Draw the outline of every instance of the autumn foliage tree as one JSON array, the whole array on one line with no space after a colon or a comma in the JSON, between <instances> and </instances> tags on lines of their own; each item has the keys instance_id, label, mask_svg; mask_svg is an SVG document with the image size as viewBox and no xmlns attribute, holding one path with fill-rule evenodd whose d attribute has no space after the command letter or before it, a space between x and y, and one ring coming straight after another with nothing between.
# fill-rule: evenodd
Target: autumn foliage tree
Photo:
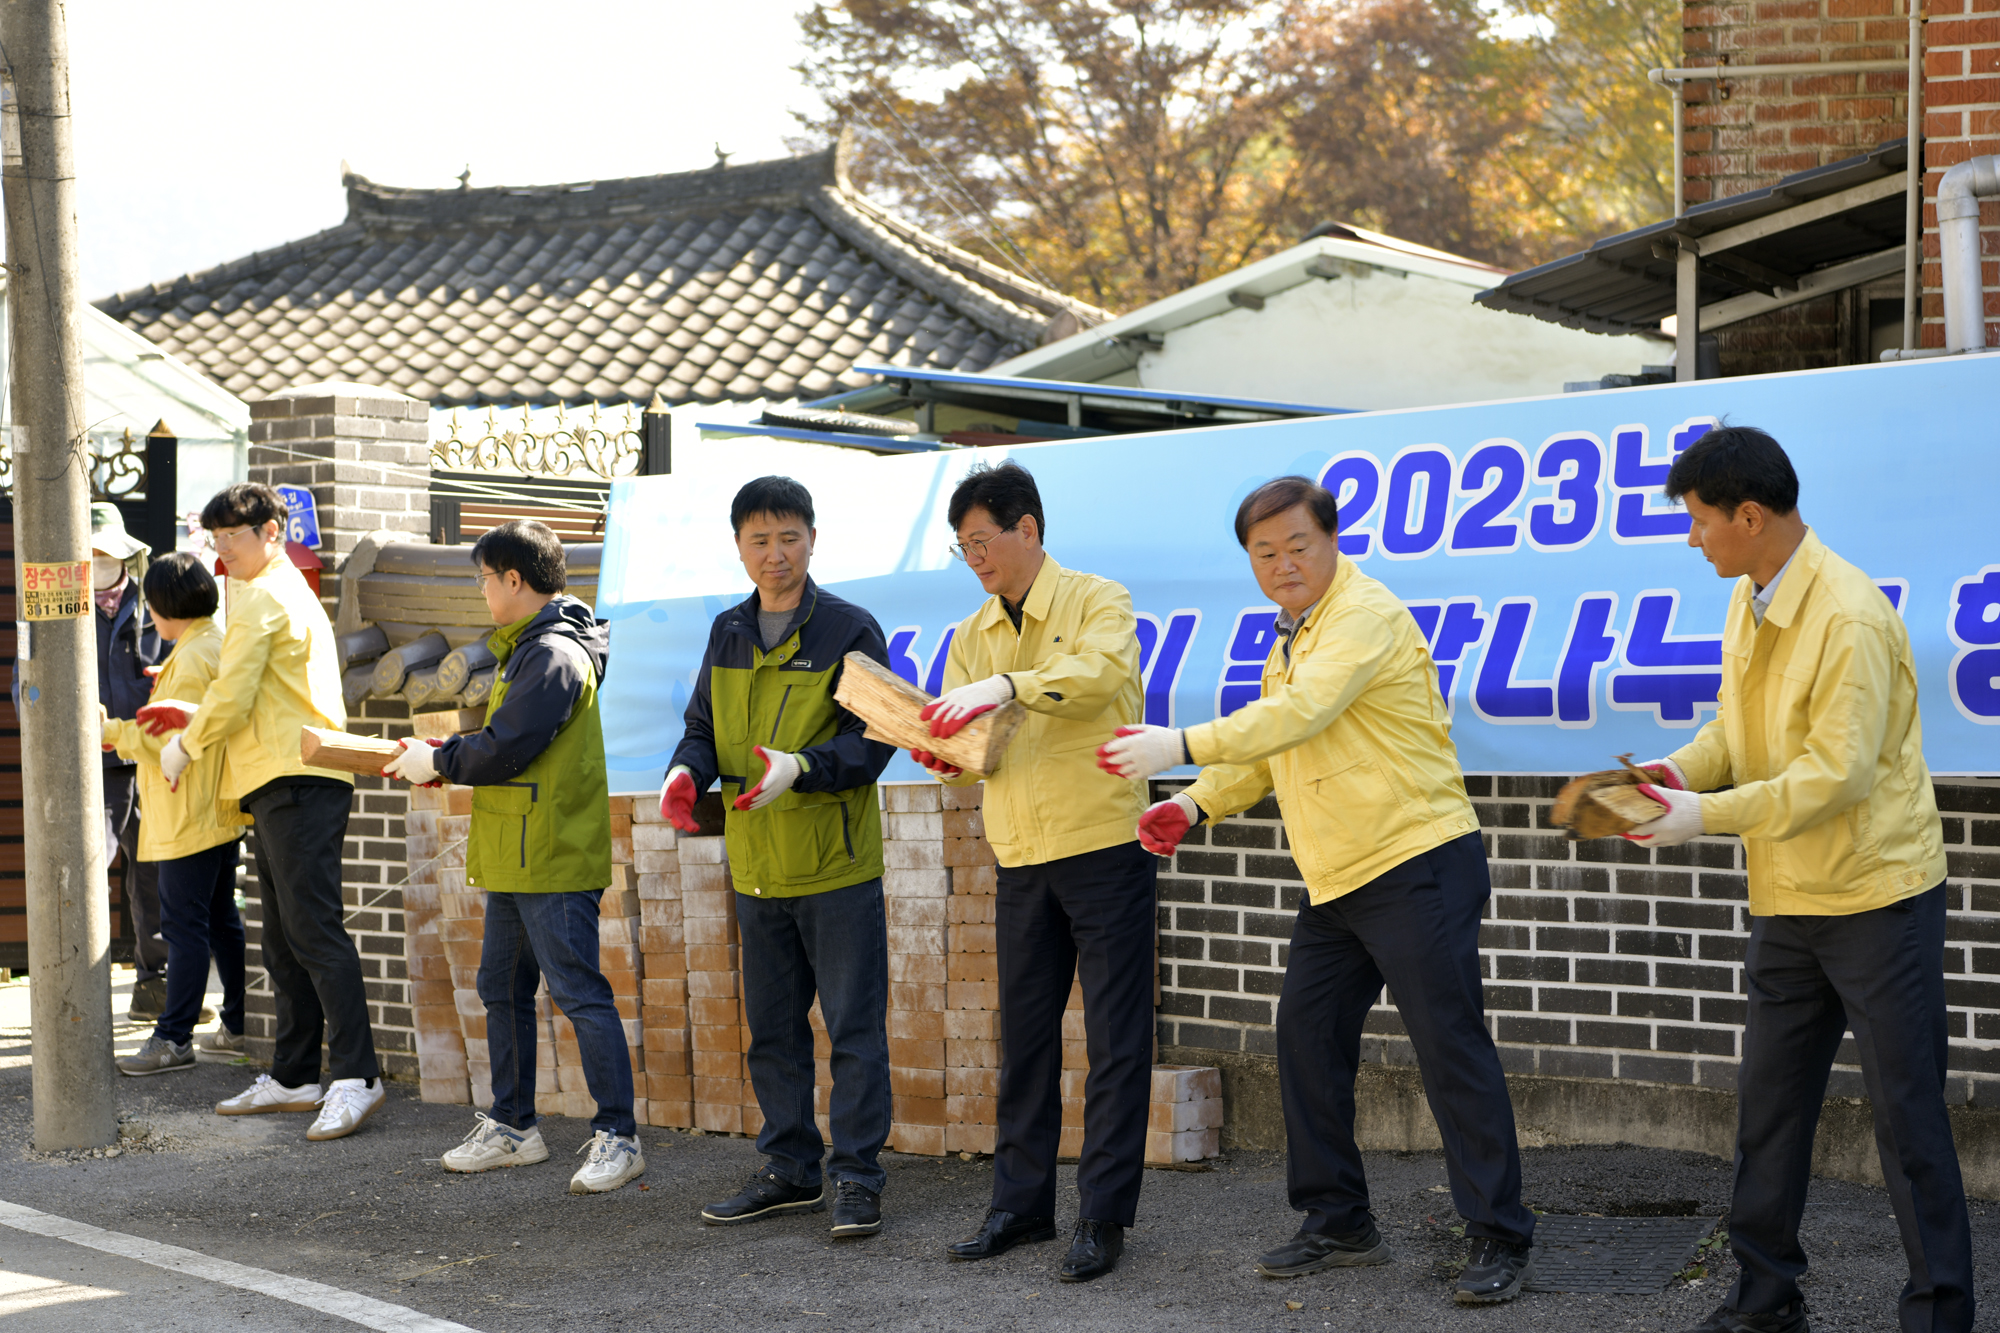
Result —
<instances>
[{"instance_id":1,"label":"autumn foliage tree","mask_svg":"<svg viewBox=\"0 0 2000 1333\"><path fill-rule=\"evenodd\" d=\"M1605 218L1600 197L1581 207L1550 160L1574 132L1550 113L1550 89L1559 82L1548 41L1498 39L1477 0L819 0L800 17L810 57L800 68L825 105L808 123L824 137L844 125L859 134L858 183L928 227L1061 290L1116 310L1158 299L1295 243L1322 221L1339 220L1505 266L1540 261L1576 237L1579 217ZM1520 0L1520 4L1589 4L1593 0Z\"/></svg>"}]
</instances>

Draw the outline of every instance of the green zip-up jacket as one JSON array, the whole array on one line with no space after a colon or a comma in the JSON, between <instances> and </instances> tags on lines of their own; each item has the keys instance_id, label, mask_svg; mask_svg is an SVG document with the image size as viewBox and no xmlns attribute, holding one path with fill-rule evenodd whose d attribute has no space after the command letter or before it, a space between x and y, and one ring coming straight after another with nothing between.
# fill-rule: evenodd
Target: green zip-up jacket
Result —
<instances>
[{"instance_id":1,"label":"green zip-up jacket","mask_svg":"<svg viewBox=\"0 0 2000 1333\"><path fill-rule=\"evenodd\" d=\"M438 749L434 765L442 778L474 787L467 859L467 884L497 892L586 892L606 888L611 880L611 841L607 775L597 692L608 662L608 626L575 597L557 596L537 614L501 628L487 640L499 663L484 727L476 734L449 738Z\"/></svg>"},{"instance_id":2,"label":"green zip-up jacket","mask_svg":"<svg viewBox=\"0 0 2000 1333\"><path fill-rule=\"evenodd\" d=\"M766 897L806 896L866 882L883 874L880 817L875 783L894 754L893 747L863 738L865 723L834 700L844 656L854 650L887 665L886 641L872 615L809 581L780 642L768 653L761 647L757 594L717 617L685 717L685 733L668 767L687 767L699 792L719 780L726 807L725 837L732 877L737 892ZM803 770L791 789L761 810L738 811L733 799L756 785L765 768L754 752L757 746L795 754Z\"/></svg>"}]
</instances>

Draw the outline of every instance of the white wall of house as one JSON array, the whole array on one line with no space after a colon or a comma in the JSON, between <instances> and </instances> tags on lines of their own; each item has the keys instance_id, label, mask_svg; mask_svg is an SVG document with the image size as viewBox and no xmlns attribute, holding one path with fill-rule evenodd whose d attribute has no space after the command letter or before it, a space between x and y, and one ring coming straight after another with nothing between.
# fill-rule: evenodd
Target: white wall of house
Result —
<instances>
[{"instance_id":1,"label":"white wall of house","mask_svg":"<svg viewBox=\"0 0 2000 1333\"><path fill-rule=\"evenodd\" d=\"M1672 343L1643 337L1599 335L1496 312L1473 304L1474 294L1498 284L1505 271L1365 232L1370 239L1319 238L995 367L992 372L1030 378L1125 384L1234 397L1357 409L1403 408L1550 394L1578 382L1670 360Z\"/></svg>"}]
</instances>

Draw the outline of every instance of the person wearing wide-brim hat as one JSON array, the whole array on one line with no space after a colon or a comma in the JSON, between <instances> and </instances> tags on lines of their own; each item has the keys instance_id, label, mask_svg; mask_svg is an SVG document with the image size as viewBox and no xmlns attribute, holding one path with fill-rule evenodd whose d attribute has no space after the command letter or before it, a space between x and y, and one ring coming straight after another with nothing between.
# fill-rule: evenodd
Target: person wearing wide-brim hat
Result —
<instances>
[{"instance_id":1,"label":"person wearing wide-brim hat","mask_svg":"<svg viewBox=\"0 0 2000 1333\"><path fill-rule=\"evenodd\" d=\"M99 702L109 718L131 719L148 700L152 682L145 669L163 661L167 651L146 609L139 585L149 547L128 532L116 503L98 501L91 506L92 581L95 615ZM133 928L136 975L128 1021L151 1023L159 1018L165 1005L168 948L162 935L156 864L136 860L140 819L136 764L109 750L102 756L107 864L121 852L123 893Z\"/></svg>"}]
</instances>

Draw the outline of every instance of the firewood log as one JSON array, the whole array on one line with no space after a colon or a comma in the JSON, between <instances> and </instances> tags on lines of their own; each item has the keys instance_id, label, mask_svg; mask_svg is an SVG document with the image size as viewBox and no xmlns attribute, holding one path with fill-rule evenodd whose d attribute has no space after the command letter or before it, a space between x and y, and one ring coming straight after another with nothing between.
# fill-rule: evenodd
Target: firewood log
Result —
<instances>
[{"instance_id":1,"label":"firewood log","mask_svg":"<svg viewBox=\"0 0 2000 1333\"><path fill-rule=\"evenodd\" d=\"M414 735L420 738L442 738L481 730L484 724L486 711L483 706L476 708L462 708L414 713L411 719Z\"/></svg>"},{"instance_id":2,"label":"firewood log","mask_svg":"<svg viewBox=\"0 0 2000 1333\"><path fill-rule=\"evenodd\" d=\"M978 717L949 739L934 739L919 713L934 697L859 652L849 653L834 698L867 723L866 737L902 748L927 751L971 774L983 776L993 771L1026 716L1026 709L1016 700Z\"/></svg>"},{"instance_id":3,"label":"firewood log","mask_svg":"<svg viewBox=\"0 0 2000 1333\"><path fill-rule=\"evenodd\" d=\"M312 727L303 727L301 731L301 760L309 766L377 776L402 747L395 741Z\"/></svg>"}]
</instances>

